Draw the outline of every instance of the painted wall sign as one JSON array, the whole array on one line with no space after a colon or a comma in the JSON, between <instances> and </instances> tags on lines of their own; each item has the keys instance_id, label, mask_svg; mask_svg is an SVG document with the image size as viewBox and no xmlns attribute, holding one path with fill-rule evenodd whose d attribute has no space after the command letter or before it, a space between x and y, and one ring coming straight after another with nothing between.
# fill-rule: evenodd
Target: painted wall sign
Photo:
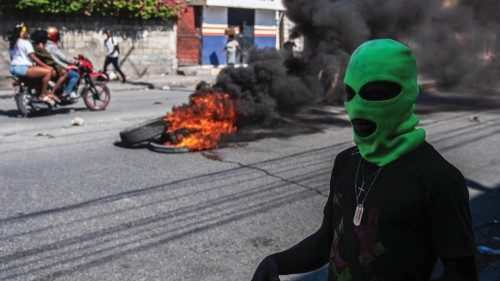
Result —
<instances>
[{"instance_id":1,"label":"painted wall sign","mask_svg":"<svg viewBox=\"0 0 500 281\"><path fill-rule=\"evenodd\" d=\"M206 0L206 5L211 6L218 6L229 7L240 8L257 9L280 10L285 10L281 0Z\"/></svg>"}]
</instances>

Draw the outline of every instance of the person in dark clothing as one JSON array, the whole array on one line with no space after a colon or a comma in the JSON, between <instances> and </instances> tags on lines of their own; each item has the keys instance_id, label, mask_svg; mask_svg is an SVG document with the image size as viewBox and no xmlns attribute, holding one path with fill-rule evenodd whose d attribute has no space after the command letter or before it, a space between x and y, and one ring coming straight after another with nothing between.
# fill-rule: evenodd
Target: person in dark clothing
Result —
<instances>
[{"instance_id":1,"label":"person in dark clothing","mask_svg":"<svg viewBox=\"0 0 500 281\"><path fill-rule=\"evenodd\" d=\"M353 126L355 146L343 151L336 157L331 175L330 192L324 211L322 225L315 233L289 249L264 258L255 271L252 281L279 280L279 275L294 274L308 272L329 264L328 280L341 281L397 281L429 280L438 257L444 264L444 274L437 280L478 280L475 262L475 245L472 232L467 189L464 178L460 171L442 157L425 139L425 130L416 127L419 121L413 110L418 93L416 60L410 49L398 42L388 39L379 39L366 42L357 48L351 57L344 80L347 97L345 104L347 112Z\"/></svg>"},{"instance_id":2,"label":"person in dark clothing","mask_svg":"<svg viewBox=\"0 0 500 281\"><path fill-rule=\"evenodd\" d=\"M122 71L118 63L119 51L118 43L114 37L113 34L112 30L108 29L107 28L106 33L107 37L104 42L104 43L106 50L106 56L104 64L103 71L106 72L109 65L110 64L112 64L114 68L120 75L122 79L122 82L125 83L126 81L126 77L124 73Z\"/></svg>"},{"instance_id":3,"label":"person in dark clothing","mask_svg":"<svg viewBox=\"0 0 500 281\"><path fill-rule=\"evenodd\" d=\"M67 78L67 74L66 70L59 66L51 55L46 49L45 46L48 40L48 35L47 31L43 30L36 30L31 34L31 38L35 51L35 55L44 63L50 67L54 70L53 78L56 82L52 89L52 93L51 98L55 100L58 104L62 101L57 96L58 91L65 82Z\"/></svg>"},{"instance_id":4,"label":"person in dark clothing","mask_svg":"<svg viewBox=\"0 0 500 281\"><path fill-rule=\"evenodd\" d=\"M287 57L294 57L294 53L293 48L297 46L295 43L293 38L291 36L288 41L284 43L283 48Z\"/></svg>"}]
</instances>

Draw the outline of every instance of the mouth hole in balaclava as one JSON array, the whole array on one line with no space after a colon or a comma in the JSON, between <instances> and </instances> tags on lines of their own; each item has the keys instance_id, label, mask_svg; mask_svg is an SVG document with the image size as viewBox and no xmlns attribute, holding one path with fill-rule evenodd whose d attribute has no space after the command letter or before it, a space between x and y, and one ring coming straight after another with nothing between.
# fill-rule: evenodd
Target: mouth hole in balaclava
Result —
<instances>
[{"instance_id":1,"label":"mouth hole in balaclava","mask_svg":"<svg viewBox=\"0 0 500 281\"><path fill-rule=\"evenodd\" d=\"M375 122L369 120L358 118L354 118L356 119L351 120L352 125L355 132L358 136L363 137L367 137L375 132L377 127Z\"/></svg>"}]
</instances>

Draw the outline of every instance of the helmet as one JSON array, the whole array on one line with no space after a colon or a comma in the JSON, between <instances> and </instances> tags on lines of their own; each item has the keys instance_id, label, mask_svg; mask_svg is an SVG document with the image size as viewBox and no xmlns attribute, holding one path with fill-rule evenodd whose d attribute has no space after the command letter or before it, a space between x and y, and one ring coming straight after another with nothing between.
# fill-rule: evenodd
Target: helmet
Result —
<instances>
[{"instance_id":1,"label":"helmet","mask_svg":"<svg viewBox=\"0 0 500 281\"><path fill-rule=\"evenodd\" d=\"M55 27L49 27L47 30L48 35L48 39L54 42L56 42L60 41L60 34L59 30Z\"/></svg>"}]
</instances>

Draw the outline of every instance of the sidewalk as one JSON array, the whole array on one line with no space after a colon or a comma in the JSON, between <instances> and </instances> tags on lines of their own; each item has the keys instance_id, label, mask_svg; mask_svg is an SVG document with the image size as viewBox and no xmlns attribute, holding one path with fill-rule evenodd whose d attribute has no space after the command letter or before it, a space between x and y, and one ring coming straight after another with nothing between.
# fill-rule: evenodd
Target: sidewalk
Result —
<instances>
[{"instance_id":1,"label":"sidewalk","mask_svg":"<svg viewBox=\"0 0 500 281\"><path fill-rule=\"evenodd\" d=\"M182 89L189 88L193 89L198 83L204 80L209 83L213 83L217 77L214 75L198 75L194 76L172 75L151 75L144 77L138 79L129 81L126 83L122 83L118 81L113 81L108 84L109 88L113 91L126 91L130 90L153 89L165 90L176 89Z\"/></svg>"},{"instance_id":2,"label":"sidewalk","mask_svg":"<svg viewBox=\"0 0 500 281\"><path fill-rule=\"evenodd\" d=\"M192 89L201 81L205 81L212 84L216 79L216 75L201 75L193 76L171 75L150 75L123 83L116 81L112 81L108 83L108 86L112 92L127 91L153 89L161 90ZM9 98L14 96L14 90L11 85L11 80L7 77L2 77L2 83L0 83L0 98Z\"/></svg>"}]
</instances>

